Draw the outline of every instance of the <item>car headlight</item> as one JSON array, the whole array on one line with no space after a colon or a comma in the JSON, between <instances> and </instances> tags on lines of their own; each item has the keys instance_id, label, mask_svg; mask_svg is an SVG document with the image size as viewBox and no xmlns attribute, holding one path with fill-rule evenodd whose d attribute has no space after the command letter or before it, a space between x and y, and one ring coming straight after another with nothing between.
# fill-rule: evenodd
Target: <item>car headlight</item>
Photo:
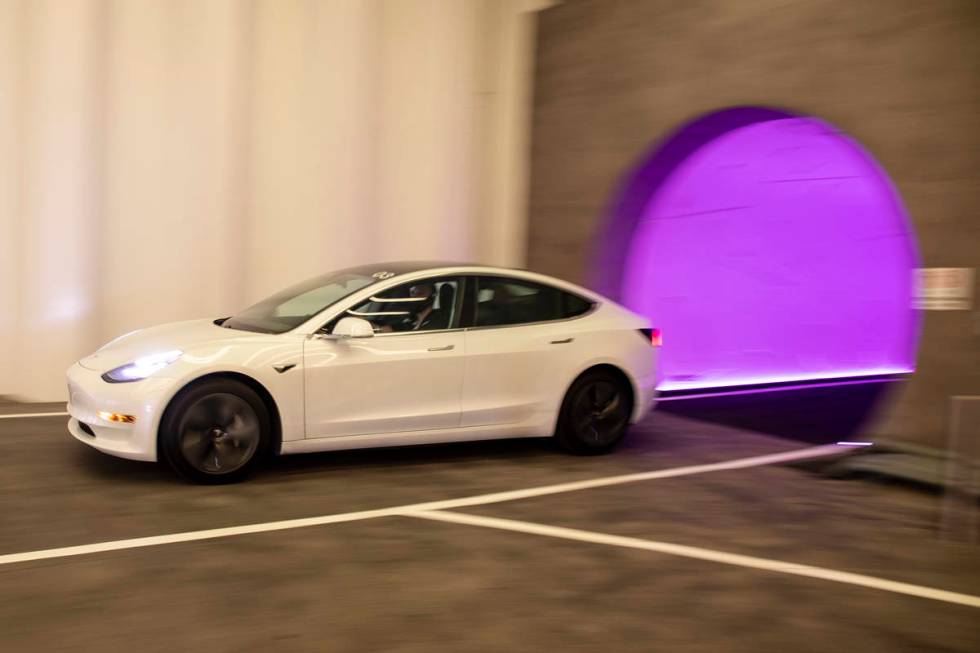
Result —
<instances>
[{"instance_id":1,"label":"car headlight","mask_svg":"<svg viewBox=\"0 0 980 653\"><path fill-rule=\"evenodd\" d=\"M182 355L181 351L173 350L139 358L133 362L116 368L102 375L103 380L112 383L121 383L141 380L159 371L175 361Z\"/></svg>"}]
</instances>

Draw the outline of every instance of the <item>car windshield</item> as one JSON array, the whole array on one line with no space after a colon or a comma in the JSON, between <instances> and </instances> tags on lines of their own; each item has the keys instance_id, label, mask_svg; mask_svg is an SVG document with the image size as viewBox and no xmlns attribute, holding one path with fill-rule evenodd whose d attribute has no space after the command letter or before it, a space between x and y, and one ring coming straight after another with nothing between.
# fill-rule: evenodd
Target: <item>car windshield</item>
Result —
<instances>
[{"instance_id":1,"label":"car windshield","mask_svg":"<svg viewBox=\"0 0 980 653\"><path fill-rule=\"evenodd\" d=\"M298 326L338 301L363 288L393 275L389 272L366 266L335 271L306 281L286 289L240 312L221 323L222 327L265 333L283 333Z\"/></svg>"}]
</instances>

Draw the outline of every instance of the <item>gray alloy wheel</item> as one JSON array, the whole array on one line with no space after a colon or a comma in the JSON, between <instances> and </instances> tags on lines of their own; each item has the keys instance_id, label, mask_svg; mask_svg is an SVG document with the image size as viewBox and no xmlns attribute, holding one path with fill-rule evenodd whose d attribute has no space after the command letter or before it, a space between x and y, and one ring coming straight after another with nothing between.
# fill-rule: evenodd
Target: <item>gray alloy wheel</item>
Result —
<instances>
[{"instance_id":1,"label":"gray alloy wheel","mask_svg":"<svg viewBox=\"0 0 980 653\"><path fill-rule=\"evenodd\" d=\"M216 378L193 384L181 391L168 407L161 422L159 441L162 457L181 475L200 483L225 483L238 481L250 472L256 462L267 449L270 440L271 426L268 410L258 395L244 383L230 379Z\"/></svg>"},{"instance_id":2,"label":"gray alloy wheel","mask_svg":"<svg viewBox=\"0 0 980 653\"><path fill-rule=\"evenodd\" d=\"M235 472L247 463L254 455L259 445L261 435L258 417L250 405L239 396L227 393L213 393L200 398L187 409L179 426L181 453L186 462L200 472L208 474L219 474Z\"/></svg>"},{"instance_id":3,"label":"gray alloy wheel","mask_svg":"<svg viewBox=\"0 0 980 653\"><path fill-rule=\"evenodd\" d=\"M631 388L618 376L606 370L596 370L584 373L572 385L563 401L556 436L558 443L565 449L577 454L596 454L608 452L622 439L628 427L633 405Z\"/></svg>"}]
</instances>

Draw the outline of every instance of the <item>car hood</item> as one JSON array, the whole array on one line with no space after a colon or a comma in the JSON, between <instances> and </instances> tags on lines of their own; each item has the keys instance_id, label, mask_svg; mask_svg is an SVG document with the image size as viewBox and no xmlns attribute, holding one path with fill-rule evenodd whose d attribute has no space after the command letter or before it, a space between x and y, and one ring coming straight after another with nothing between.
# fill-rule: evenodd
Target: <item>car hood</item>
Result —
<instances>
[{"instance_id":1,"label":"car hood","mask_svg":"<svg viewBox=\"0 0 980 653\"><path fill-rule=\"evenodd\" d=\"M209 319L202 319L164 324L131 332L109 342L93 354L80 360L79 364L87 369L104 372L129 363L141 357L174 350L185 352L198 346L242 337L243 332L220 327Z\"/></svg>"}]
</instances>

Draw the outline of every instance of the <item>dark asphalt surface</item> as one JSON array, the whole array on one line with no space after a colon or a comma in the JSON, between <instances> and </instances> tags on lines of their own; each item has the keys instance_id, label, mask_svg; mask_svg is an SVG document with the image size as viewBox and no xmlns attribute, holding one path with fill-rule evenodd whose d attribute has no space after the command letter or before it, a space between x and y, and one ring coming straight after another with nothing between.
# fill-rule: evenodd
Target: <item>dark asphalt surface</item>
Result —
<instances>
[{"instance_id":1,"label":"dark asphalt surface","mask_svg":"<svg viewBox=\"0 0 980 653\"><path fill-rule=\"evenodd\" d=\"M388 518L0 566L0 651L110 650L173 651L538 651L980 651L980 610L848 585L609 546L402 517ZM506 441L321 454L281 458L246 483L229 487L199 487L182 483L163 467L109 458L76 442L66 433L63 417L0 420L0 554L184 531L363 510L785 451L810 445L657 412L633 430L622 448L602 458L570 458L541 441ZM465 512L651 539L826 567L980 595L980 548L938 540L939 497L911 489L851 480L828 480L792 466L774 466L642 482L469 508ZM63 406L2 404L0 414L62 410Z\"/></svg>"}]
</instances>

